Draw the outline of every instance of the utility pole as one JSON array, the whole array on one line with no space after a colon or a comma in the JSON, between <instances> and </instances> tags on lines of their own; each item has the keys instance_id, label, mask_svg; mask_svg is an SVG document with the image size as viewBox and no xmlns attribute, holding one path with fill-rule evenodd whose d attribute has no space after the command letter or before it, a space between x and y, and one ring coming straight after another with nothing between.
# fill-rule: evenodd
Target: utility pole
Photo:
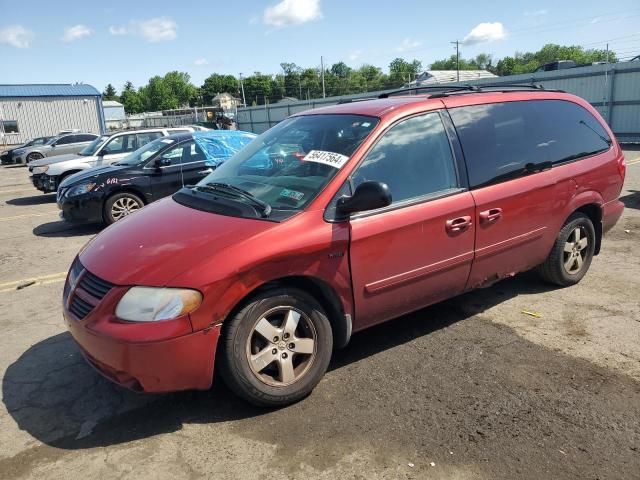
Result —
<instances>
[{"instance_id":1,"label":"utility pole","mask_svg":"<svg viewBox=\"0 0 640 480\"><path fill-rule=\"evenodd\" d=\"M241 88L242 94L243 104L246 108L247 105L246 104L245 93L242 76L242 73L239 74Z\"/></svg>"},{"instance_id":2,"label":"utility pole","mask_svg":"<svg viewBox=\"0 0 640 480\"><path fill-rule=\"evenodd\" d=\"M461 81L460 80L459 69L459 41L457 40L454 42L449 42L455 45L456 51L456 66L457 78L457 82Z\"/></svg>"},{"instance_id":3,"label":"utility pole","mask_svg":"<svg viewBox=\"0 0 640 480\"><path fill-rule=\"evenodd\" d=\"M325 79L323 62L323 58L321 55L321 70L322 86L323 98L326 98L325 87Z\"/></svg>"}]
</instances>

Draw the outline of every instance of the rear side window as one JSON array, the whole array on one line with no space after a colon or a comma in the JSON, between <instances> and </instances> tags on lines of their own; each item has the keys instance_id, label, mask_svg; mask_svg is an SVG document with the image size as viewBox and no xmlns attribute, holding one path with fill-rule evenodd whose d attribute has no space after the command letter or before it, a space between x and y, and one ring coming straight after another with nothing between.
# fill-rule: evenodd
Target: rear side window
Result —
<instances>
[{"instance_id":1,"label":"rear side window","mask_svg":"<svg viewBox=\"0 0 640 480\"><path fill-rule=\"evenodd\" d=\"M81 135L76 135L76 142L89 142L95 140L95 138L98 138L94 135L86 134L79 134Z\"/></svg>"},{"instance_id":2,"label":"rear side window","mask_svg":"<svg viewBox=\"0 0 640 480\"><path fill-rule=\"evenodd\" d=\"M479 187L512 179L528 174L532 166L545 163L558 164L607 150L611 144L611 140L602 126L589 112L579 105L567 101L553 100L541 100L488 104L454 108L449 110L459 136L467 163L471 187Z\"/></svg>"},{"instance_id":3,"label":"rear side window","mask_svg":"<svg viewBox=\"0 0 640 480\"><path fill-rule=\"evenodd\" d=\"M56 145L64 145L74 143L76 142L76 135L66 135L68 136L61 137L56 143Z\"/></svg>"},{"instance_id":4,"label":"rear side window","mask_svg":"<svg viewBox=\"0 0 640 480\"><path fill-rule=\"evenodd\" d=\"M389 186L393 204L407 200L458 187L454 162L448 138L439 114L434 112L407 119L397 124L384 134L368 154L363 162L356 170L352 177L354 188L366 181L377 181L385 183Z\"/></svg>"}]
</instances>

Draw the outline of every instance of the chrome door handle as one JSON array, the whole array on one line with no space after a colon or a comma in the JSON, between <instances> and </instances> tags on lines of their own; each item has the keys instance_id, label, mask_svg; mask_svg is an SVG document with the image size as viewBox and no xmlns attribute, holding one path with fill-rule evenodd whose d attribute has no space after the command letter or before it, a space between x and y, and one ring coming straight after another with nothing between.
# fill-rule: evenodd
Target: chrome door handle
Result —
<instances>
[{"instance_id":1,"label":"chrome door handle","mask_svg":"<svg viewBox=\"0 0 640 480\"><path fill-rule=\"evenodd\" d=\"M213 169L210 168L208 169L197 172L200 175L207 175L213 172Z\"/></svg>"}]
</instances>

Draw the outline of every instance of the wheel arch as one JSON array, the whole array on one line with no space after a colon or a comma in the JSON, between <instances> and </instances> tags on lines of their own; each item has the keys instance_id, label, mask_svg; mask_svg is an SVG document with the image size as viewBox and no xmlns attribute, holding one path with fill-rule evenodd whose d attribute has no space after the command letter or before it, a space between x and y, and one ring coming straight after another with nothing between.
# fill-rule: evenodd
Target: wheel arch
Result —
<instances>
[{"instance_id":1,"label":"wheel arch","mask_svg":"<svg viewBox=\"0 0 640 480\"><path fill-rule=\"evenodd\" d=\"M597 203L588 203L581 206L571 213L583 213L590 219L593 224L595 230L596 236L596 242L595 246L594 255L598 255L600 251L602 238L602 233L603 229L602 224L602 206Z\"/></svg>"},{"instance_id":2,"label":"wheel arch","mask_svg":"<svg viewBox=\"0 0 640 480\"><path fill-rule=\"evenodd\" d=\"M130 185L121 186L116 190L109 192L105 197L103 204L110 198L115 195L123 193L130 193L135 195L141 199L144 205L146 205L151 202L149 202L145 194L140 190L134 186Z\"/></svg>"},{"instance_id":3,"label":"wheel arch","mask_svg":"<svg viewBox=\"0 0 640 480\"><path fill-rule=\"evenodd\" d=\"M332 328L334 348L342 348L346 346L350 339L352 331L352 322L351 315L345 313L343 304L334 288L325 281L319 278L303 275L292 275L270 280L260 285L250 291L233 307L225 318L232 317L236 312L242 308L256 296L264 292L274 288L290 287L306 291L317 300L326 312Z\"/></svg>"}]
</instances>

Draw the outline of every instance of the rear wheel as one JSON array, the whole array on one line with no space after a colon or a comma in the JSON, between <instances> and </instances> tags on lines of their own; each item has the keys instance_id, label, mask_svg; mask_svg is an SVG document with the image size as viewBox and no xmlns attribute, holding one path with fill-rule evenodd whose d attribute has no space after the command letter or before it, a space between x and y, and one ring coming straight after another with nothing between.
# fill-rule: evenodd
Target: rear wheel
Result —
<instances>
[{"instance_id":1,"label":"rear wheel","mask_svg":"<svg viewBox=\"0 0 640 480\"><path fill-rule=\"evenodd\" d=\"M239 396L256 405L270 407L283 406L302 399L312 391L324 374L330 361L333 344L331 326L323 309L313 297L298 289L274 289L261 294L241 310L225 324L220 367L225 383Z\"/></svg>"},{"instance_id":2,"label":"rear wheel","mask_svg":"<svg viewBox=\"0 0 640 480\"><path fill-rule=\"evenodd\" d=\"M538 267L538 271L544 280L562 286L569 286L578 283L584 276L588 270L595 252L596 236L593 224L585 214L579 213L574 213L569 218L561 230L553 247L546 261Z\"/></svg>"},{"instance_id":3,"label":"rear wheel","mask_svg":"<svg viewBox=\"0 0 640 480\"><path fill-rule=\"evenodd\" d=\"M124 192L113 195L106 200L104 210L104 218L106 223L110 225L130 214L138 210L144 206L143 200L135 194L128 192Z\"/></svg>"},{"instance_id":4,"label":"rear wheel","mask_svg":"<svg viewBox=\"0 0 640 480\"><path fill-rule=\"evenodd\" d=\"M27 164L33 161L35 161L43 158L45 157L41 154L37 152L31 152L33 153L29 153L26 158L26 162Z\"/></svg>"}]
</instances>

